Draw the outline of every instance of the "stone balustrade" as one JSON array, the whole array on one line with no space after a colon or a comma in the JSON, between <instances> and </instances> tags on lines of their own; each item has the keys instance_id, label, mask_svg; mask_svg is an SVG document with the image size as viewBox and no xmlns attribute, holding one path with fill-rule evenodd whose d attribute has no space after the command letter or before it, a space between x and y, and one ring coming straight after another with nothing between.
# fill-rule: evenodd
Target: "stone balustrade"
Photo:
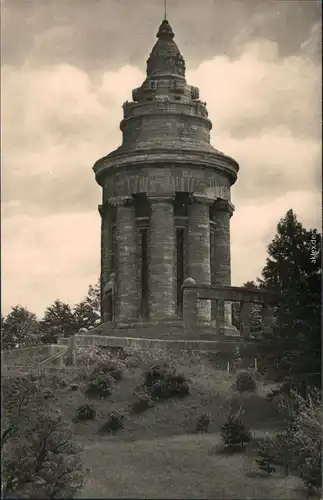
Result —
<instances>
[{"instance_id":1,"label":"stone balustrade","mask_svg":"<svg viewBox=\"0 0 323 500\"><path fill-rule=\"evenodd\" d=\"M187 338L197 335L197 331L203 326L203 318L199 318L200 312L199 301L207 301L214 302L216 311L215 320L216 325L215 332L215 336L223 336L225 332L225 302L236 302L240 303L240 337L246 339L250 338L250 308L252 304L262 304L262 321L263 333L269 334L272 330L273 308L280 298L276 295L265 291L257 290L251 290L241 287L219 287L200 285L196 284L192 278L187 278L184 282L182 287L183 293L183 316Z\"/></svg>"}]
</instances>

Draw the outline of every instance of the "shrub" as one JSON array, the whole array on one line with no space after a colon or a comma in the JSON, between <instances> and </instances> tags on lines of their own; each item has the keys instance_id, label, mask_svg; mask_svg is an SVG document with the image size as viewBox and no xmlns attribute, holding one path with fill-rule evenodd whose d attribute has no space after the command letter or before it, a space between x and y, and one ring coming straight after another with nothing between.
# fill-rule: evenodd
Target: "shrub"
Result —
<instances>
[{"instance_id":1,"label":"shrub","mask_svg":"<svg viewBox=\"0 0 323 500\"><path fill-rule=\"evenodd\" d=\"M259 468L263 471L270 475L274 472L276 472L276 468L274 466L279 460L277 453L277 448L275 440L266 437L263 443L258 442L258 446L257 453L259 458L255 460Z\"/></svg>"},{"instance_id":2,"label":"shrub","mask_svg":"<svg viewBox=\"0 0 323 500\"><path fill-rule=\"evenodd\" d=\"M154 400L166 399L172 397L186 397L189 393L189 385L183 375L176 373L176 370L165 363L161 364L155 365L147 371L144 375L145 380L144 384L146 387L149 395Z\"/></svg>"},{"instance_id":3,"label":"shrub","mask_svg":"<svg viewBox=\"0 0 323 500\"><path fill-rule=\"evenodd\" d=\"M144 373L145 382L144 383L147 388L148 388L152 387L155 383L156 382L162 380L170 374L175 372L174 368L171 368L168 363L162 363L153 366Z\"/></svg>"},{"instance_id":4,"label":"shrub","mask_svg":"<svg viewBox=\"0 0 323 500\"><path fill-rule=\"evenodd\" d=\"M322 431L321 427L322 421L322 395L318 392L314 393L305 400L298 394L294 394L295 400L289 414L289 423L286 433L289 429L289 444L293 453L292 462L294 467L296 467L300 476L308 490L308 494L312 494L314 490L321 486L322 476Z\"/></svg>"},{"instance_id":5,"label":"shrub","mask_svg":"<svg viewBox=\"0 0 323 500\"><path fill-rule=\"evenodd\" d=\"M148 394L144 394L140 396L139 396L137 400L131 405L131 409L133 413L140 413L145 411L148 409L153 407L153 402L151 398Z\"/></svg>"},{"instance_id":6,"label":"shrub","mask_svg":"<svg viewBox=\"0 0 323 500\"><path fill-rule=\"evenodd\" d=\"M123 376L123 372L121 367L119 364L108 360L97 364L97 366L92 370L91 374L91 378L95 378L98 374L106 374L111 376L117 382L122 380Z\"/></svg>"},{"instance_id":7,"label":"shrub","mask_svg":"<svg viewBox=\"0 0 323 500\"><path fill-rule=\"evenodd\" d=\"M99 372L90 379L86 388L85 393L89 396L104 398L108 397L112 394L114 383L114 378L107 373L106 374Z\"/></svg>"},{"instance_id":8,"label":"shrub","mask_svg":"<svg viewBox=\"0 0 323 500\"><path fill-rule=\"evenodd\" d=\"M252 438L250 431L246 427L243 422L243 418L244 414L241 408L235 413L230 411L226 421L221 427L221 434L225 447L233 450L238 449L244 448L246 444L250 442Z\"/></svg>"},{"instance_id":9,"label":"shrub","mask_svg":"<svg viewBox=\"0 0 323 500\"><path fill-rule=\"evenodd\" d=\"M96 417L96 412L92 405L84 404L80 406L79 406L76 411L76 416L75 420L78 421L92 420Z\"/></svg>"},{"instance_id":10,"label":"shrub","mask_svg":"<svg viewBox=\"0 0 323 500\"><path fill-rule=\"evenodd\" d=\"M241 393L244 392L255 392L257 388L257 384L253 377L251 373L247 371L243 371L238 373L236 380L235 387L237 391Z\"/></svg>"},{"instance_id":11,"label":"shrub","mask_svg":"<svg viewBox=\"0 0 323 500\"><path fill-rule=\"evenodd\" d=\"M124 428L124 422L125 416L121 413L115 411L110 413L106 422L100 428L101 432L105 432L112 433L116 432L119 430Z\"/></svg>"},{"instance_id":12,"label":"shrub","mask_svg":"<svg viewBox=\"0 0 323 500\"><path fill-rule=\"evenodd\" d=\"M3 425L4 431L2 437L3 466L2 471L2 494L4 498L72 498L82 487L84 475L80 450L73 441L68 423L64 421L61 414L54 406L51 399L44 399L44 393L46 389L39 379L32 377L21 377L4 382L5 404L3 408Z\"/></svg>"},{"instance_id":13,"label":"shrub","mask_svg":"<svg viewBox=\"0 0 323 500\"><path fill-rule=\"evenodd\" d=\"M208 432L209 425L211 420L210 415L207 413L203 413L197 418L196 423L196 431L199 432Z\"/></svg>"}]
</instances>

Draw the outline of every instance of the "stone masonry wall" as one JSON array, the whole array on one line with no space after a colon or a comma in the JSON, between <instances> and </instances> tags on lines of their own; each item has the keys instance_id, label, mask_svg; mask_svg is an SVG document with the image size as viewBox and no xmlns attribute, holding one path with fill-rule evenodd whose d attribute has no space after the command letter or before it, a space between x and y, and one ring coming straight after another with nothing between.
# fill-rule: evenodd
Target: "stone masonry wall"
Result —
<instances>
[{"instance_id":1,"label":"stone masonry wall","mask_svg":"<svg viewBox=\"0 0 323 500\"><path fill-rule=\"evenodd\" d=\"M196 167L187 167L167 165L160 167L153 167L149 166L145 167L133 165L131 168L123 168L106 176L103 193L104 202L107 202L111 197L124 196L129 196L136 193L152 193L187 192L191 193L196 192L206 195L224 199L230 199L230 181L224 176L210 168Z\"/></svg>"}]
</instances>

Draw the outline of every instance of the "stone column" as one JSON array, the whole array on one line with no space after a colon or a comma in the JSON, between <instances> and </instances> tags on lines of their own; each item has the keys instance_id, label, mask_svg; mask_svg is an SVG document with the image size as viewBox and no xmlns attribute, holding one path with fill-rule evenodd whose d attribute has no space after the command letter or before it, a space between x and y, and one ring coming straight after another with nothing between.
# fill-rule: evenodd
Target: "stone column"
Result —
<instances>
[{"instance_id":1,"label":"stone column","mask_svg":"<svg viewBox=\"0 0 323 500\"><path fill-rule=\"evenodd\" d=\"M212 285L217 286L231 286L231 264L230 241L230 219L233 213L234 209L233 205L228 200L217 200L214 206L213 214L212 218L214 222L214 257L211 265L212 269Z\"/></svg>"},{"instance_id":2,"label":"stone column","mask_svg":"<svg viewBox=\"0 0 323 500\"><path fill-rule=\"evenodd\" d=\"M99 205L98 209L101 217L101 271L100 276L101 298L101 317L104 321L105 313L106 313L105 308L104 292L108 278L110 270L109 268L110 264L110 260L109 255L110 251L111 227L111 218L109 212L109 208L107 204L103 205Z\"/></svg>"},{"instance_id":3,"label":"stone column","mask_svg":"<svg viewBox=\"0 0 323 500\"><path fill-rule=\"evenodd\" d=\"M148 260L149 264L148 293L148 297L149 317L154 320L171 317L175 317L176 311L176 291L175 268L175 241L174 210L173 206L174 194L169 195L153 196L147 196L151 206L149 234L148 237Z\"/></svg>"},{"instance_id":4,"label":"stone column","mask_svg":"<svg viewBox=\"0 0 323 500\"><path fill-rule=\"evenodd\" d=\"M234 211L234 207L230 201L220 199L215 202L212 219L214 223L213 254L211 265L212 285L215 286L231 286L231 266L230 231L230 219ZM225 301L224 308L225 334L236 334L238 333L236 329L232 324L232 303ZM215 303L212 306L212 318L216 318L217 311Z\"/></svg>"},{"instance_id":5,"label":"stone column","mask_svg":"<svg viewBox=\"0 0 323 500\"><path fill-rule=\"evenodd\" d=\"M188 231L188 275L193 278L198 285L211 285L210 248L210 218L209 207L215 201L207 196L194 193L191 198L191 203L189 208ZM207 300L198 300L198 325L210 324L211 318L211 301Z\"/></svg>"},{"instance_id":6,"label":"stone column","mask_svg":"<svg viewBox=\"0 0 323 500\"><path fill-rule=\"evenodd\" d=\"M122 321L134 319L138 317L139 309L139 302L137 276L137 233L135 212L132 197L117 197L108 201L116 207L116 278L115 301L115 315L116 321Z\"/></svg>"}]
</instances>

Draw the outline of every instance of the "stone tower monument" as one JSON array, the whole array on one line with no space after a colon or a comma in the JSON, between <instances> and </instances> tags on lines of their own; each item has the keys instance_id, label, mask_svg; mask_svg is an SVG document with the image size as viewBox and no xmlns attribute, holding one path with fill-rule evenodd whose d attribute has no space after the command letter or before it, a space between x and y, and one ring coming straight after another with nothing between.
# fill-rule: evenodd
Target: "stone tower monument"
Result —
<instances>
[{"instance_id":1,"label":"stone tower monument","mask_svg":"<svg viewBox=\"0 0 323 500\"><path fill-rule=\"evenodd\" d=\"M132 101L123 103L123 119L120 125L122 133L122 145L114 151L97 161L94 166L96 180L102 188L103 199L99 209L101 216L101 265L102 317L109 332L109 325L140 324L179 323L183 313L182 286L185 279L190 278L200 285L231 286L230 259L230 221L234 208L230 201L230 188L237 179L238 165L234 160L216 149L210 143L210 132L212 125L204 102L199 99L199 89L188 84L185 77L185 62L174 40L174 33L168 21L164 20L158 29L157 40L147 61L147 76L141 86L132 91ZM210 301L200 302L200 314L207 327L215 317Z\"/></svg>"}]
</instances>

